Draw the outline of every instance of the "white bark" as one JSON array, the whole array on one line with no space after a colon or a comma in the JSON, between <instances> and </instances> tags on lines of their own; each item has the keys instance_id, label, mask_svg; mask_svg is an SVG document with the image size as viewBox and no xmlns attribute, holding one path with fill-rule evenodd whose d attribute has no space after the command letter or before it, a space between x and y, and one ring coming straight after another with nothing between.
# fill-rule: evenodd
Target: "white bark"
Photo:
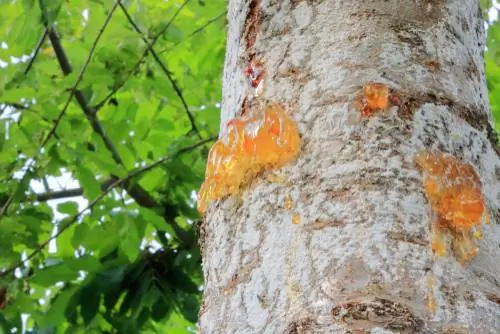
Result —
<instances>
[{"instance_id":1,"label":"white bark","mask_svg":"<svg viewBox=\"0 0 500 334\"><path fill-rule=\"evenodd\" d=\"M282 103L298 123L302 138L302 151L297 161L274 173L286 178L286 182L272 182L263 175L241 194L211 204L203 224L202 242L205 279L204 303L200 315L200 332L207 333L500 333L500 306L494 296L500 297L500 159L493 145L482 54L484 36L478 1L472 0L357 0L261 0L231 0L229 7L229 23L223 97L222 133L226 121L240 112L244 98ZM472 164L479 175L493 221L485 226L478 256L467 266L460 265L453 256L436 257L429 246L430 228L428 203L422 188L422 175L413 162L414 154L424 148L433 148L450 153ZM351 104L365 82L382 82L412 99L412 117L401 117L401 110L395 107L364 122L352 122L356 111ZM241 71L252 52L265 64L266 76L262 94L255 98ZM249 46L246 35L250 6L258 7L257 42ZM359 310L355 320L335 313L340 304L346 306L343 312ZM427 307L429 297L437 300L435 313ZM293 199L294 209L288 210L284 204L288 195ZM300 224L292 224L292 214L300 213ZM434 277L435 285L429 286L428 277ZM365 306L353 306L357 302Z\"/></svg>"}]
</instances>

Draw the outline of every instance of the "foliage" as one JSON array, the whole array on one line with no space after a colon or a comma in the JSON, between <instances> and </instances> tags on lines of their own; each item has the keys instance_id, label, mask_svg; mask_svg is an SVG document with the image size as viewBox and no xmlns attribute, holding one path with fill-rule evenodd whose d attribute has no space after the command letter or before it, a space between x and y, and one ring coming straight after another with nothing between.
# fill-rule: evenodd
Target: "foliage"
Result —
<instances>
[{"instance_id":1,"label":"foliage","mask_svg":"<svg viewBox=\"0 0 500 334\"><path fill-rule=\"evenodd\" d=\"M487 50L485 53L485 62L487 78L487 84L489 95L490 106L497 133L500 137L500 20L496 20L492 22L488 22L487 39ZM494 8L491 10L498 15L498 9Z\"/></svg>"},{"instance_id":2,"label":"foliage","mask_svg":"<svg viewBox=\"0 0 500 334\"><path fill-rule=\"evenodd\" d=\"M218 132L221 80L225 42L225 1L181 0L123 0L123 7L111 0L40 0L6 1L0 1L0 131L0 212L2 216L0 226L0 333L23 328L30 333L185 333L194 331L201 297L202 278L199 251L195 232L198 217L192 197L202 180L207 152L212 136ZM59 184L63 179L72 180L70 187ZM29 315L23 325L21 314Z\"/></svg>"}]
</instances>

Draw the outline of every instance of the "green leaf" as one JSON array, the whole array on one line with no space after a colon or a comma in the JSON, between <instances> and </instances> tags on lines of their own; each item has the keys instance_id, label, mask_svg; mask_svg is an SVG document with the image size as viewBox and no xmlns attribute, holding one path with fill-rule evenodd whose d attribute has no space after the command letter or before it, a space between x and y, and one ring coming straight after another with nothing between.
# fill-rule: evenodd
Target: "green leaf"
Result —
<instances>
[{"instance_id":1,"label":"green leaf","mask_svg":"<svg viewBox=\"0 0 500 334\"><path fill-rule=\"evenodd\" d=\"M78 291L78 286L71 286L73 287L62 288L52 301L49 310L45 313L39 317L37 317L41 327L47 327L51 325L59 326L64 323L65 317L65 311L74 294Z\"/></svg>"},{"instance_id":2,"label":"green leaf","mask_svg":"<svg viewBox=\"0 0 500 334\"><path fill-rule=\"evenodd\" d=\"M0 97L1 97L3 101L14 102L18 102L22 99L30 99L34 98L36 93L35 89L34 89L30 87L18 87L20 88L15 88L7 90L3 92Z\"/></svg>"},{"instance_id":3,"label":"green leaf","mask_svg":"<svg viewBox=\"0 0 500 334\"><path fill-rule=\"evenodd\" d=\"M158 298L158 300L153 304L152 309L152 319L156 321L160 321L167 316L170 311L171 311L171 307L170 306L164 298Z\"/></svg>"},{"instance_id":4,"label":"green leaf","mask_svg":"<svg viewBox=\"0 0 500 334\"><path fill-rule=\"evenodd\" d=\"M151 223L154 227L161 231L167 232L173 234L175 233L172 227L168 224L166 222L163 218L154 211L146 208L140 208L140 214L147 223Z\"/></svg>"},{"instance_id":5,"label":"green leaf","mask_svg":"<svg viewBox=\"0 0 500 334\"><path fill-rule=\"evenodd\" d=\"M199 308L199 304L198 300L194 297L192 296L188 296L182 303L182 313L185 318L193 323L197 321L198 317Z\"/></svg>"},{"instance_id":6,"label":"green leaf","mask_svg":"<svg viewBox=\"0 0 500 334\"><path fill-rule=\"evenodd\" d=\"M90 227L84 222L77 225L76 226L71 240L71 244L75 249L84 244L85 240L89 237L92 237Z\"/></svg>"},{"instance_id":7,"label":"green leaf","mask_svg":"<svg viewBox=\"0 0 500 334\"><path fill-rule=\"evenodd\" d=\"M81 288L81 294L85 297L81 299L81 314L84 321L85 325L89 325L96 315L99 309L101 298L101 294L99 290L98 291L98 287L95 283L91 283Z\"/></svg>"},{"instance_id":8,"label":"green leaf","mask_svg":"<svg viewBox=\"0 0 500 334\"><path fill-rule=\"evenodd\" d=\"M67 214L72 216L77 214L78 212L78 203L72 201L68 201L68 202L61 203L57 205L57 209L60 213Z\"/></svg>"},{"instance_id":9,"label":"green leaf","mask_svg":"<svg viewBox=\"0 0 500 334\"><path fill-rule=\"evenodd\" d=\"M122 227L120 231L121 240L120 245L121 250L128 258L130 262L133 262L138 256L140 252L140 245L142 240L142 236L138 228L136 221L127 216L122 216L123 218L122 222Z\"/></svg>"},{"instance_id":10,"label":"green leaf","mask_svg":"<svg viewBox=\"0 0 500 334\"><path fill-rule=\"evenodd\" d=\"M55 265L37 271L31 280L32 283L43 287L48 287L54 284L59 281L72 281L78 277L78 272L70 268L63 263Z\"/></svg>"},{"instance_id":11,"label":"green leaf","mask_svg":"<svg viewBox=\"0 0 500 334\"><path fill-rule=\"evenodd\" d=\"M83 189L85 197L90 200L97 198L101 192L101 188L99 183L94 176L94 175L90 169L83 165L80 164L76 166L76 177L80 183Z\"/></svg>"}]
</instances>

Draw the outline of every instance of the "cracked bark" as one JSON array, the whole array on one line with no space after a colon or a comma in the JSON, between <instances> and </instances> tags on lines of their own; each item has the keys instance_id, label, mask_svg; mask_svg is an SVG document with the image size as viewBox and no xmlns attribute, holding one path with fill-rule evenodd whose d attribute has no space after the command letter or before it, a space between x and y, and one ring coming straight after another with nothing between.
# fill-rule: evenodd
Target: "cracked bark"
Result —
<instances>
[{"instance_id":1,"label":"cracked bark","mask_svg":"<svg viewBox=\"0 0 500 334\"><path fill-rule=\"evenodd\" d=\"M490 212L500 212L500 163L492 130L483 65L484 35L478 2L473 0L451 1L374 0L368 1L232 0L228 11L229 25L223 89L221 133L227 120L241 113L241 106L255 111L255 100L282 103L298 123L302 138L302 151L297 161L274 173L286 182L272 182L264 174L238 196L223 199L210 205L202 227L203 264L205 279L204 301L200 314L201 333L497 333L500 329L500 265L500 232L499 217L493 214L493 222L484 227L484 239L479 242L479 255L467 266L460 265L452 255L437 258L431 251L429 206L422 190L422 177L413 162L414 154L424 148L448 152L471 164L479 175ZM404 102L365 121L353 121L353 101L366 82L382 82L404 96ZM252 58L263 62L266 74L263 93L256 98L243 78L242 69ZM288 196L293 198L293 210L287 209L285 203ZM300 213L300 224L292 224L294 212Z\"/></svg>"}]
</instances>

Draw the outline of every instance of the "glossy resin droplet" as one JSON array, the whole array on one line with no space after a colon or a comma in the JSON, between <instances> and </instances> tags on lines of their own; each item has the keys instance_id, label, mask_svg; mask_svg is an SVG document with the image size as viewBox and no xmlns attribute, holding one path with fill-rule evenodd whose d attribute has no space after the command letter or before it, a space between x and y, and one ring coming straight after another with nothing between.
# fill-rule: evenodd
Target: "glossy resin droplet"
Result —
<instances>
[{"instance_id":1,"label":"glossy resin droplet","mask_svg":"<svg viewBox=\"0 0 500 334\"><path fill-rule=\"evenodd\" d=\"M424 189L434 214L432 225L432 233L431 242L433 251L439 255L446 255L446 235L451 234L451 247L455 256L460 262L465 263L472 259L479 252L475 241L482 233L479 229L482 222L487 221L488 215L482 192L482 187L479 177L472 166L450 155L438 152L434 153L427 151L421 151L415 157L415 161L424 173Z\"/></svg>"},{"instance_id":2,"label":"glossy resin droplet","mask_svg":"<svg viewBox=\"0 0 500 334\"><path fill-rule=\"evenodd\" d=\"M384 84L380 83L368 83L363 86L363 90L362 92L356 101L356 105L357 109L361 112L362 116L367 117L371 116L378 110L385 110L389 105L389 99L390 91L388 86Z\"/></svg>"},{"instance_id":3,"label":"glossy resin droplet","mask_svg":"<svg viewBox=\"0 0 500 334\"><path fill-rule=\"evenodd\" d=\"M295 159L300 150L300 138L295 121L277 104L272 104L267 106L262 115L238 117L229 121L227 125L227 133L214 144L209 153L204 182L201 187L198 196L198 210L203 213L209 202L230 195L238 193L243 186L259 173L264 170L279 168Z\"/></svg>"}]
</instances>

